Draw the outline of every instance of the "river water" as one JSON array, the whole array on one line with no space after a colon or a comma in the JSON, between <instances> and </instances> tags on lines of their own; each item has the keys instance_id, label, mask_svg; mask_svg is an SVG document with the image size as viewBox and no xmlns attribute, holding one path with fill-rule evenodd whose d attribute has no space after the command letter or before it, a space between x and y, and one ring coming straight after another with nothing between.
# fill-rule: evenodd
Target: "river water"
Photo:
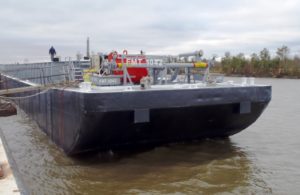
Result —
<instances>
[{"instance_id":1,"label":"river water","mask_svg":"<svg viewBox=\"0 0 300 195\"><path fill-rule=\"evenodd\" d=\"M7 144L11 159L15 162L19 179L27 188L29 194L156 194L286 194L299 194L300 188L300 80L282 79L256 79L256 83L273 85L273 97L271 102L260 118L250 127L238 134L224 140L204 140L196 143L186 144L176 144L144 151L122 154L103 153L88 155L81 159L73 159L68 157L52 143L24 113L14 116L0 119L0 130Z\"/></svg>"}]
</instances>

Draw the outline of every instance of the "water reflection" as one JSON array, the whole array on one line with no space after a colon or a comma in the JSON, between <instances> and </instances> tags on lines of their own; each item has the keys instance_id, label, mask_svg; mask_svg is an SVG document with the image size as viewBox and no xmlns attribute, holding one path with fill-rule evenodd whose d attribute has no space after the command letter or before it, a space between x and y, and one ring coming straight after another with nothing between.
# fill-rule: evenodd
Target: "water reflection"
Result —
<instances>
[{"instance_id":1,"label":"water reflection","mask_svg":"<svg viewBox=\"0 0 300 195\"><path fill-rule=\"evenodd\" d=\"M33 194L154 194L172 194L176 193L191 194L203 194L227 192L238 193L267 193L271 192L263 180L259 177L260 171L254 164L246 150L238 146L229 139L221 140L208 140L187 144L178 144L146 150L140 149L134 152L101 153L85 155L83 158L68 158L39 130L35 124L24 116L16 116L11 117L7 120L0 119L1 125L6 139L25 183Z\"/></svg>"}]
</instances>

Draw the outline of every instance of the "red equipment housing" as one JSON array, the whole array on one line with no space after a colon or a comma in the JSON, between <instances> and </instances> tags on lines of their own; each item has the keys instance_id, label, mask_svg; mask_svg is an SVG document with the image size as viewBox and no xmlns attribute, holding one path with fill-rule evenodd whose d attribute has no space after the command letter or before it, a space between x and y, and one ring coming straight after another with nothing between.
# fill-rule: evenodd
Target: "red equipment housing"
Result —
<instances>
[{"instance_id":1,"label":"red equipment housing","mask_svg":"<svg viewBox=\"0 0 300 195\"><path fill-rule=\"evenodd\" d=\"M116 75L123 75L122 64L126 64L128 73L130 75L131 79L134 84L139 84L141 79L146 76L148 76L148 72L147 68L145 68L129 67L135 64L145 64L147 63L146 56L142 55L133 55L127 56L127 51L125 50L122 52L126 55L125 56L122 63L122 54L118 54L117 52L111 52L108 56L108 61L111 62L114 60L114 56L116 56L116 58L115 60L117 64L118 68L113 70L113 74ZM123 82L123 78L121 81Z\"/></svg>"}]
</instances>

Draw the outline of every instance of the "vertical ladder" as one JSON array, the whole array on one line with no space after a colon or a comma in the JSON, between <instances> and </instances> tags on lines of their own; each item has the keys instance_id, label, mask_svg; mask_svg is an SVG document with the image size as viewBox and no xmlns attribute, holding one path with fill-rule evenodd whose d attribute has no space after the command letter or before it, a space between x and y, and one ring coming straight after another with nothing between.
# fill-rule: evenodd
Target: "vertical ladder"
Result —
<instances>
[{"instance_id":1,"label":"vertical ladder","mask_svg":"<svg viewBox=\"0 0 300 195\"><path fill-rule=\"evenodd\" d=\"M83 76L83 72L81 68L77 67L74 66L74 62L69 61L69 67L68 65L69 70L68 73L70 82L71 81L77 81L82 82L84 81Z\"/></svg>"},{"instance_id":2,"label":"vertical ladder","mask_svg":"<svg viewBox=\"0 0 300 195\"><path fill-rule=\"evenodd\" d=\"M74 80L76 81L83 82L84 81L83 76L83 72L81 68L74 68Z\"/></svg>"}]
</instances>

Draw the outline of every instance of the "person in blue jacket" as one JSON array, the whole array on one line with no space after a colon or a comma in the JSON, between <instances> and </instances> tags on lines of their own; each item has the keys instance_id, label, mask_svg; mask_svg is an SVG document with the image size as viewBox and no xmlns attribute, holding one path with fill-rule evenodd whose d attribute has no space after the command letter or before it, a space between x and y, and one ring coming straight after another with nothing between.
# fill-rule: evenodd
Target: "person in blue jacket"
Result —
<instances>
[{"instance_id":1,"label":"person in blue jacket","mask_svg":"<svg viewBox=\"0 0 300 195\"><path fill-rule=\"evenodd\" d=\"M54 57L56 54L56 52L53 46L52 45L49 51L49 53L51 57L51 61L53 62L54 61Z\"/></svg>"}]
</instances>

